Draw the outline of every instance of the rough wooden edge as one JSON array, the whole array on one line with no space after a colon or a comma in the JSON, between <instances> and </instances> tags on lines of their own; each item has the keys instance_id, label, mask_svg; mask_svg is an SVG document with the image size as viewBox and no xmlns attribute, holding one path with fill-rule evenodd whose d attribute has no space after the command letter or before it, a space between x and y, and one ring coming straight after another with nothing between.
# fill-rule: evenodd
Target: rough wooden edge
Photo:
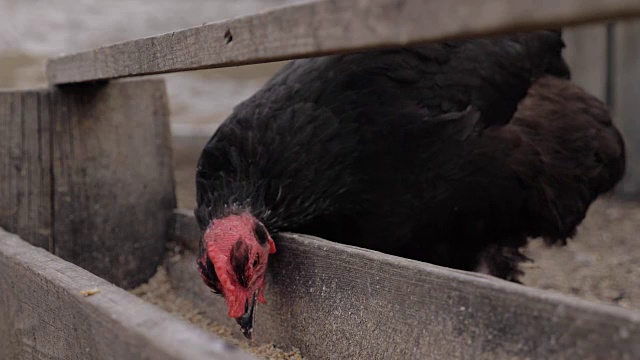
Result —
<instances>
[{"instance_id":1,"label":"rough wooden edge","mask_svg":"<svg viewBox=\"0 0 640 360\"><path fill-rule=\"evenodd\" d=\"M268 305L258 307L254 335L259 341L271 341L283 347L295 347L318 358L415 358L448 359L456 358L499 359L545 358L562 359L634 359L640 357L640 313L587 301L557 293L525 287L479 274L453 270L301 235L285 234L277 240L278 252L270 260L267 290ZM215 320L237 328L227 317L223 299L211 294L197 275L194 256L188 252L168 263L170 278L181 295L189 298ZM194 217L185 211L176 211L176 236L187 249L197 249L198 232Z\"/></svg>"},{"instance_id":2,"label":"rough wooden edge","mask_svg":"<svg viewBox=\"0 0 640 360\"><path fill-rule=\"evenodd\" d=\"M88 272L22 240L17 236L0 229L0 324L0 359L28 358L54 359L255 359L234 346L210 335ZM101 291L85 298L80 291L95 288Z\"/></svg>"},{"instance_id":3,"label":"rough wooden edge","mask_svg":"<svg viewBox=\"0 0 640 360\"><path fill-rule=\"evenodd\" d=\"M50 59L47 65L47 77L50 83L58 84L209 68L233 66L299 58L385 47L406 45L457 38L584 24L584 23L640 16L640 3L636 0L483 0L428 0L342 0L338 1L324 0L284 7L253 15L103 47L93 50Z\"/></svg>"},{"instance_id":4,"label":"rough wooden edge","mask_svg":"<svg viewBox=\"0 0 640 360\"><path fill-rule=\"evenodd\" d=\"M44 93L50 90L46 87L34 87L32 88L0 88L0 94L23 94L40 93Z\"/></svg>"}]
</instances>

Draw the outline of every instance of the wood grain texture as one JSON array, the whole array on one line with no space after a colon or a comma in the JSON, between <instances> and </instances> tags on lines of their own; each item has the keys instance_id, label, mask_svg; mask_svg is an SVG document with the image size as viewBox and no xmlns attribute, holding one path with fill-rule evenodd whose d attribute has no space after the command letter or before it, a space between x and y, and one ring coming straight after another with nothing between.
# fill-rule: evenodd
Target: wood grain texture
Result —
<instances>
[{"instance_id":1,"label":"wood grain texture","mask_svg":"<svg viewBox=\"0 0 640 360\"><path fill-rule=\"evenodd\" d=\"M0 91L0 168L0 226L18 234L31 243L42 248L50 249L52 240L51 231L52 224L51 201L50 140L49 98L47 90L35 90L33 91Z\"/></svg>"},{"instance_id":2,"label":"wood grain texture","mask_svg":"<svg viewBox=\"0 0 640 360\"><path fill-rule=\"evenodd\" d=\"M99 85L85 84L63 87L53 91L51 111L54 123L53 169L54 181L54 253L122 287L132 288L147 280L154 273L164 253L167 236L176 202L173 177L171 144L166 93L163 80L138 80L134 81L120 81Z\"/></svg>"},{"instance_id":3,"label":"wood grain texture","mask_svg":"<svg viewBox=\"0 0 640 360\"><path fill-rule=\"evenodd\" d=\"M6 360L31 359L63 359L67 360L104 359L122 360L135 359L205 359L210 360L255 359L240 350L186 323L181 320L72 264L62 260L44 250L31 246L17 236L0 229L0 358ZM99 293L85 298L80 292L94 287L100 289Z\"/></svg>"},{"instance_id":4,"label":"wood grain texture","mask_svg":"<svg viewBox=\"0 0 640 360\"><path fill-rule=\"evenodd\" d=\"M257 306L254 335L260 341L271 341L280 345L298 347L305 356L320 359L635 359L640 358L640 313L593 303L547 291L529 288L479 274L457 271L358 248L342 245L303 235L286 234L277 239L277 253L270 258L266 297L269 304ZM226 307L221 297L211 294L196 271L195 256L187 253L169 262L170 278L181 294L197 303L208 315L237 329L237 325L226 317ZM183 214L176 217L182 228L197 228L194 218ZM197 239L191 239L185 246L192 249L197 245Z\"/></svg>"},{"instance_id":5,"label":"wood grain texture","mask_svg":"<svg viewBox=\"0 0 640 360\"><path fill-rule=\"evenodd\" d=\"M580 24L589 22L640 15L640 3L636 0L486 0L482 1L472 0L324 0L295 5L253 15L103 47L93 50L51 59L47 66L47 76L50 83L57 84L199 69L258 63L385 47L400 46L449 39Z\"/></svg>"},{"instance_id":6,"label":"wood grain texture","mask_svg":"<svg viewBox=\"0 0 640 360\"><path fill-rule=\"evenodd\" d=\"M635 200L640 200L640 21L619 22L615 26L615 34L613 47L614 51L613 108L614 118L624 137L627 151L627 169L626 174L617 189L617 193L622 197Z\"/></svg>"},{"instance_id":7,"label":"wood grain texture","mask_svg":"<svg viewBox=\"0 0 640 360\"><path fill-rule=\"evenodd\" d=\"M566 48L564 52L564 57L571 70L572 81L603 101L607 102L608 70L608 57L607 51L608 41L606 24L597 24L565 29L563 33L563 38L566 44Z\"/></svg>"}]
</instances>

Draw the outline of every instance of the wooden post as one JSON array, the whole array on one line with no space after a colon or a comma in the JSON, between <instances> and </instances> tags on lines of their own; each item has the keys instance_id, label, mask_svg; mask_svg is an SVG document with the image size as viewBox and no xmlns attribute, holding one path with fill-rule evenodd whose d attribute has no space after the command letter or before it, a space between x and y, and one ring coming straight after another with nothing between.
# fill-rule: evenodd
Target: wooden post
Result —
<instances>
[{"instance_id":1,"label":"wooden post","mask_svg":"<svg viewBox=\"0 0 640 360\"><path fill-rule=\"evenodd\" d=\"M166 93L163 80L139 80L135 81L119 81L101 85L81 85L61 88L53 92L52 111L54 126L53 166L54 248L55 254L125 288L135 287L152 276L162 257L173 210L176 205L173 176L171 144Z\"/></svg>"},{"instance_id":2,"label":"wooden post","mask_svg":"<svg viewBox=\"0 0 640 360\"><path fill-rule=\"evenodd\" d=\"M109 84L87 84L34 92L0 93L0 130L9 140L0 143L0 224L28 240L122 287L131 288L145 281L153 274L163 255L173 209L176 205L173 176L171 144L166 93L163 80L138 80L134 81L116 81Z\"/></svg>"},{"instance_id":3,"label":"wooden post","mask_svg":"<svg viewBox=\"0 0 640 360\"><path fill-rule=\"evenodd\" d=\"M614 118L622 132L625 140L627 153L627 172L617 190L618 194L624 198L640 200L640 20L621 22L616 24L613 48L614 53L613 100L613 108Z\"/></svg>"},{"instance_id":4,"label":"wooden post","mask_svg":"<svg viewBox=\"0 0 640 360\"><path fill-rule=\"evenodd\" d=\"M0 91L0 133L2 137L0 144L0 226L18 234L31 243L45 249L51 249L52 243L51 229L52 225L50 155L50 142L49 95L47 90L37 90L35 91Z\"/></svg>"},{"instance_id":5,"label":"wooden post","mask_svg":"<svg viewBox=\"0 0 640 360\"><path fill-rule=\"evenodd\" d=\"M563 30L563 38L566 44L566 48L564 52L564 56L571 69L572 77L572 81L603 101L607 101L607 85L608 67L607 44L607 27L604 23L603 24L591 25L568 28Z\"/></svg>"}]
</instances>

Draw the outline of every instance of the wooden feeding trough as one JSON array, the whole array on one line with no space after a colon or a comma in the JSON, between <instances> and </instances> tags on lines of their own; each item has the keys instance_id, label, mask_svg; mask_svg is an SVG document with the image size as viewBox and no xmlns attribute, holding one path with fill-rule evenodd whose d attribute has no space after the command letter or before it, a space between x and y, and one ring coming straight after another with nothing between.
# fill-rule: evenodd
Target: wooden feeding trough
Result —
<instances>
[{"instance_id":1,"label":"wooden feeding trough","mask_svg":"<svg viewBox=\"0 0 640 360\"><path fill-rule=\"evenodd\" d=\"M47 71L50 89L0 92L0 130L5 140L0 143L0 225L7 231L0 231L0 359L251 359L251 356L124 291L149 280L164 257L167 243L172 240L185 251L165 260L169 276L179 294L197 304L206 315L235 326L226 316L221 298L211 296L197 275L193 253L200 235L190 211L176 210L167 99L162 79L113 80L126 77L266 62L509 32L531 30L640 16L640 3L636 0L535 0L465 0L437 1L413 0L327 0L286 7L264 13L127 42L49 60ZM297 348L308 358L359 359L636 359L640 358L640 313L513 284L478 274L452 270L301 235L284 234L269 268L268 305L258 308L255 332L259 340ZM630 197L640 195L639 139L629 118L640 109L621 95L618 117L630 145L628 174L621 193ZM633 80L623 79L621 87L638 90L640 75ZM625 41L639 41L631 34ZM629 53L620 60L629 62Z\"/></svg>"}]
</instances>

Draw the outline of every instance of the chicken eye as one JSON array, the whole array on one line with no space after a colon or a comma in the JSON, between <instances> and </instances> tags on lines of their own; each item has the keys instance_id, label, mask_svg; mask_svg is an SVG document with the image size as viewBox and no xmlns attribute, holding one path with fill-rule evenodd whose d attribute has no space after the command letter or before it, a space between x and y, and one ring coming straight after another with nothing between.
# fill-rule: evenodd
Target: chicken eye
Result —
<instances>
[{"instance_id":1,"label":"chicken eye","mask_svg":"<svg viewBox=\"0 0 640 360\"><path fill-rule=\"evenodd\" d=\"M598 152L594 152L593 154L593 158L596 163L599 164L604 164L604 160L602 155Z\"/></svg>"},{"instance_id":2,"label":"chicken eye","mask_svg":"<svg viewBox=\"0 0 640 360\"><path fill-rule=\"evenodd\" d=\"M252 264L252 267L256 267L259 263L259 255L256 255Z\"/></svg>"}]
</instances>

